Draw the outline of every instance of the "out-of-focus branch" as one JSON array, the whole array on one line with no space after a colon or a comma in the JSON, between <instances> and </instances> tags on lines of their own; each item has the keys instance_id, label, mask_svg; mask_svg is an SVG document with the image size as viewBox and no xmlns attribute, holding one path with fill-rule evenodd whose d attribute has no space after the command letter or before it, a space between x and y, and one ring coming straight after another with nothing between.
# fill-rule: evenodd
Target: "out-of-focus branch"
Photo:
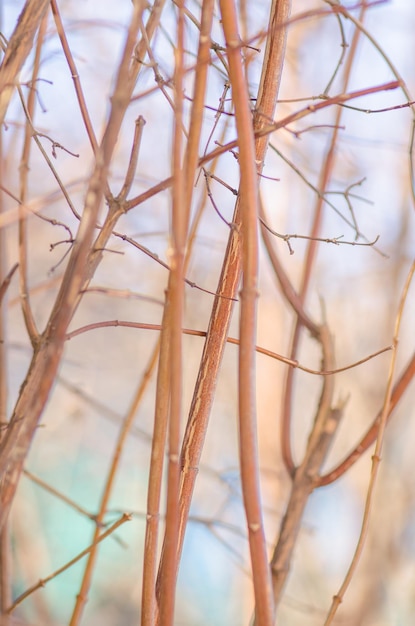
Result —
<instances>
[{"instance_id":1,"label":"out-of-focus branch","mask_svg":"<svg viewBox=\"0 0 415 626\"><path fill-rule=\"evenodd\" d=\"M6 346L7 336L7 326L6 303L5 296L13 276L18 267L17 263L6 274L6 266L7 262L6 253L6 233L4 229L0 229L0 441L7 426L8 386L8 380L9 372L7 364L7 350ZM0 532L0 623L5 620L5 626L8 626L7 618L3 618L6 608L11 603L12 584L10 567L11 563L11 550L9 528L7 523ZM3 130L0 125L0 185L3 185L4 148L3 141ZM0 216L4 210L4 196L0 191Z\"/></svg>"},{"instance_id":2,"label":"out-of-focus branch","mask_svg":"<svg viewBox=\"0 0 415 626\"><path fill-rule=\"evenodd\" d=\"M37 40L31 81L32 87L29 92L27 104L27 116L25 128L25 135L20 165L19 169L20 179L19 209L27 202L27 193L30 155L32 139L32 128L31 121L34 117L36 92L34 86L38 77L41 55L47 24L47 16L44 16L41 22ZM33 347L35 346L39 338L39 333L37 329L36 322L31 308L27 275L28 269L28 246L27 223L27 215L25 211L19 210L19 280L21 305L27 331Z\"/></svg>"},{"instance_id":3,"label":"out-of-focus branch","mask_svg":"<svg viewBox=\"0 0 415 626\"><path fill-rule=\"evenodd\" d=\"M0 126L2 126L4 121L8 106L15 87L18 75L27 57L31 51L35 35L40 23L49 3L49 0L27 0L25 5L19 17L14 31L8 43L4 58L0 68Z\"/></svg>"},{"instance_id":4,"label":"out-of-focus branch","mask_svg":"<svg viewBox=\"0 0 415 626\"><path fill-rule=\"evenodd\" d=\"M323 217L324 199L324 193L328 186L333 171L335 160L335 154L343 110L340 106L336 111L330 143L323 160L319 178L318 188L320 193L317 197L313 214L313 220L310 232L310 237L303 265L303 271L299 293L299 300L303 308L305 303L317 253L318 245L316 239L319 235ZM295 374L295 370L289 369L287 374L284 392L283 407L281 421L281 445L283 461L290 475L294 476L295 468L291 446L291 427L292 405ZM355 30L346 63L342 83L343 93L347 92L350 77L356 54L360 34L360 30ZM303 327L303 321L301 316L297 316L294 327L289 358L296 358L299 347L301 334ZM366 8L361 8L361 19L365 15ZM317 339L321 342L320 332Z\"/></svg>"},{"instance_id":5,"label":"out-of-focus branch","mask_svg":"<svg viewBox=\"0 0 415 626\"><path fill-rule=\"evenodd\" d=\"M392 393L392 389L397 357L397 352L401 322L409 289L415 272L415 261L413 261L409 270L401 296L398 310L396 315L394 332L393 337L393 344L395 348L392 352L391 357L383 405L380 416L377 434L375 450L372 459L372 466L369 484L367 492L361 530L354 554L347 572L338 592L334 597L327 618L324 623L324 626L330 626L349 586L362 555L368 531L375 487L379 470L385 430L387 425L387 420L390 413L390 405Z\"/></svg>"},{"instance_id":6,"label":"out-of-focus branch","mask_svg":"<svg viewBox=\"0 0 415 626\"><path fill-rule=\"evenodd\" d=\"M39 589L43 588L48 582L68 569L93 550L95 546L104 540L127 521L131 521L132 517L130 514L124 513L120 519L119 519L104 532L98 535L94 543L80 553L63 566L45 578L40 580L15 599L12 605L8 607L7 612L12 613L18 605L22 603L26 598Z\"/></svg>"},{"instance_id":7,"label":"out-of-focus branch","mask_svg":"<svg viewBox=\"0 0 415 626\"><path fill-rule=\"evenodd\" d=\"M318 486L322 486L327 485L335 481L347 471L364 453L375 441L378 435L380 421L383 413L380 411L367 432L349 455L337 466L319 479ZM388 406L388 410L387 421L391 418L393 411L399 402L404 393L408 388L415 377L415 352L393 388Z\"/></svg>"},{"instance_id":8,"label":"out-of-focus branch","mask_svg":"<svg viewBox=\"0 0 415 626\"><path fill-rule=\"evenodd\" d=\"M14 274L18 268L18 264L16 263L11 269L6 276L5 276L0 284L0 305L1 305L4 297ZM4 250L4 248L1 249Z\"/></svg>"},{"instance_id":9,"label":"out-of-focus branch","mask_svg":"<svg viewBox=\"0 0 415 626\"><path fill-rule=\"evenodd\" d=\"M163 315L162 331L158 346L159 354L157 378L154 424L151 451L147 499L147 519L144 551L142 595L141 626L153 626L158 618L158 609L156 592L159 526L160 506L167 433L170 390L170 375L169 366L170 344L168 330L165 323L168 312L166 303Z\"/></svg>"},{"instance_id":10,"label":"out-of-focus branch","mask_svg":"<svg viewBox=\"0 0 415 626\"><path fill-rule=\"evenodd\" d=\"M319 404L315 419L307 443L307 449L299 466L294 470L293 481L288 504L282 522L276 545L271 562L273 581L274 600L277 606L281 600L287 577L289 573L292 555L298 536L305 507L312 492L316 486L320 469L330 447L333 437L343 413L343 404L332 407L332 402L334 387L334 379L326 376L323 381ZM333 340L326 325L321 328L319 337L323 352L323 368L334 368Z\"/></svg>"},{"instance_id":11,"label":"out-of-focus branch","mask_svg":"<svg viewBox=\"0 0 415 626\"><path fill-rule=\"evenodd\" d=\"M115 481L121 460L122 453L129 434L139 406L145 391L150 381L153 370L155 366L158 352L157 347L151 354L146 370L138 384L137 388L119 432L111 462L104 485L98 512L94 519L96 526L92 541L92 546L89 552L84 574L70 624L75 623L80 619L90 588L92 582L92 578L97 558L97 546L100 540L100 533L108 507L109 500L112 494Z\"/></svg>"}]
</instances>

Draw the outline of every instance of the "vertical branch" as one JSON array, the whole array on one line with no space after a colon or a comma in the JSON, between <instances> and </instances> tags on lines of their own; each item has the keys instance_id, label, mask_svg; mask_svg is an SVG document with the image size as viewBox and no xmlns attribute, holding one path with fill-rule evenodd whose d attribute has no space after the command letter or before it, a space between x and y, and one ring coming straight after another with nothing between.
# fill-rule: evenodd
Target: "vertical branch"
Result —
<instances>
[{"instance_id":1,"label":"vertical branch","mask_svg":"<svg viewBox=\"0 0 415 626\"><path fill-rule=\"evenodd\" d=\"M285 55L287 35L287 25L291 9L291 0L273 0L271 6L265 52L257 98L254 119L254 125L255 133L259 133L261 129L269 125L275 114ZM258 173L262 172L269 141L269 134L256 138L256 162L258 166Z\"/></svg>"},{"instance_id":2,"label":"vertical branch","mask_svg":"<svg viewBox=\"0 0 415 626\"><path fill-rule=\"evenodd\" d=\"M181 459L182 468L180 494L180 517L179 552L181 550L192 497L215 391L217 378L221 364L235 298L241 274L240 238L239 231L241 220L240 207L238 198L233 217L232 224L221 272L218 283L217 292L213 305L188 419L182 448ZM290 0L274 0L271 8L268 37L271 41L267 42L254 122L255 128L267 124L274 115L283 65L286 36L286 24L291 4ZM268 143L268 134L264 137L255 140L255 161L258 165L258 171L262 170Z\"/></svg>"},{"instance_id":3,"label":"vertical branch","mask_svg":"<svg viewBox=\"0 0 415 626\"><path fill-rule=\"evenodd\" d=\"M186 173L186 194L185 203L186 209L189 213L190 210L195 174L198 163L199 146L203 117L207 78L210 61L211 34L214 8L214 0L206 0L202 5L200 29L198 52L195 74L195 82L189 126L189 135L186 149L184 169Z\"/></svg>"},{"instance_id":4,"label":"vertical branch","mask_svg":"<svg viewBox=\"0 0 415 626\"><path fill-rule=\"evenodd\" d=\"M212 26L214 5L213 0L208 0L202 7L196 76L189 127L189 132L183 167L181 163L182 119L182 93L177 91L183 80L183 50L176 60L176 71L180 72L175 84L176 90L174 151L173 158L173 239L176 243L173 249L177 259L172 266L178 272L176 280L171 275L163 325L171 319L168 310L174 303L171 290L173 283L182 304L184 295L183 283L186 261L184 254L186 245L195 174L198 163L198 156L208 69L210 61L210 34ZM149 485L148 506L149 523L147 527L146 542L145 568L143 588L145 606L142 615L142 624L150 624L154 614L153 601L154 588L153 583L156 551L157 527L156 517L159 507L162 463L164 459L160 455L160 446L164 436L162 430L163 416L166 408L164 402L167 370L166 355L163 356L163 331L159 371L158 397L161 403L159 417L156 410L155 433L158 442L153 445ZM157 584L157 595L160 608L160 622L171 619L168 614L173 614L172 598L168 600L170 606L165 605L169 592L174 598L174 586L180 559L179 516L179 485L174 476L175 501L170 504L172 513L178 518L174 521L175 527L168 532L168 516ZM179 324L180 333L173 344L174 334L170 333L169 345L172 376L178 376L180 369L182 312L177 311L176 324ZM179 10L178 39L183 47L184 5L177 2ZM176 472L179 480L179 446L173 454L173 459L177 458L177 465L170 468ZM173 416L173 377L169 384L172 399L170 421ZM172 462L172 451L170 442L169 447L169 461ZM174 385L179 386L181 395L181 381L176 380ZM179 54L180 46L178 45L176 54ZM178 291L178 281L182 282ZM169 584L169 591L165 590Z\"/></svg>"},{"instance_id":5,"label":"vertical branch","mask_svg":"<svg viewBox=\"0 0 415 626\"><path fill-rule=\"evenodd\" d=\"M9 626L10 618L4 613L12 600L12 583L11 560L11 545L9 529L9 525L7 523L0 533L0 622L2 626Z\"/></svg>"},{"instance_id":6,"label":"vertical branch","mask_svg":"<svg viewBox=\"0 0 415 626\"><path fill-rule=\"evenodd\" d=\"M0 228L0 440L2 435L2 431L7 422L7 391L8 393L7 374L6 343L6 300L5 295L7 287L7 283L6 268L7 264L6 251L6 237L4 228ZM5 160L3 140L3 125L0 123L0 188L3 189ZM5 211L4 202L4 194L0 190L0 216ZM0 7L0 26L2 26L2 7ZM0 46L0 60L4 56Z\"/></svg>"},{"instance_id":7,"label":"vertical branch","mask_svg":"<svg viewBox=\"0 0 415 626\"><path fill-rule=\"evenodd\" d=\"M3 293L3 285L6 291L7 280L12 279L6 275L6 238L5 229L0 228L0 442L7 424L8 380L7 355L6 344L7 335L6 328L6 319L7 299ZM7 619L4 615L6 608L10 604L12 595L10 569L10 555L11 550L8 525L6 524L0 532L0 622ZM3 174L4 162L3 139L3 128L0 124L0 186L3 187ZM4 211L3 193L0 192L0 216ZM9 626L6 621L5 626Z\"/></svg>"},{"instance_id":8,"label":"vertical branch","mask_svg":"<svg viewBox=\"0 0 415 626\"><path fill-rule=\"evenodd\" d=\"M160 350L157 377L154 424L151 451L147 501L147 521L145 538L141 608L141 626L154 626L157 619L156 588L159 525L161 492L168 419L170 388L170 376L169 361L170 353L169 334L165 324L168 317L168 302L166 302L159 345Z\"/></svg>"},{"instance_id":9,"label":"vertical branch","mask_svg":"<svg viewBox=\"0 0 415 626\"><path fill-rule=\"evenodd\" d=\"M170 270L167 297L169 310L166 319L169 334L170 400L168 435L168 463L167 486L166 521L164 544L165 566L160 581L158 600L159 608L159 622L161 626L172 626L174 621L176 574L178 566L177 555L177 543L179 523L179 485L180 467L179 463L183 376L182 331L184 292L184 264L189 214L189 207L185 205L186 195L186 184L182 159L183 147L183 91L184 69L184 2L180 0L177 4L178 9L177 24L177 38L175 48L174 93L174 123L172 161L173 179L172 194Z\"/></svg>"},{"instance_id":10,"label":"vertical branch","mask_svg":"<svg viewBox=\"0 0 415 626\"><path fill-rule=\"evenodd\" d=\"M240 294L240 337L238 378L239 400L239 441L242 490L248 530L255 599L256 623L260 626L271 626L273 622L273 606L270 574L263 523L260 490L257 441L255 358L257 301L258 295L258 189L253 130L249 96L242 60L235 5L232 0L220 0L220 6L229 66L229 74L235 111L239 153L240 180L239 201L241 216L242 262L242 288Z\"/></svg>"},{"instance_id":11,"label":"vertical branch","mask_svg":"<svg viewBox=\"0 0 415 626\"><path fill-rule=\"evenodd\" d=\"M168 317L167 302L164 311L160 343L161 349L160 353L155 404L156 408L155 414L150 465L148 494L147 501L147 519L144 555L142 605L141 606L141 626L151 626L155 623L157 616L156 595L155 591L156 587L158 543L158 538L160 511L160 499L168 414L169 400L169 353L168 336L165 321ZM201 218L205 204L206 192L201 199L189 233L185 264L186 272L197 233L197 228ZM162 550L160 568L157 586L157 597L160 592L160 581L163 576L164 560L164 550ZM180 525L177 553L177 567L180 561L182 533L182 526ZM180 524L183 520L182 509L180 507ZM202 11L207 7L208 1L202 6ZM181 497L179 503L182 508L183 501Z\"/></svg>"},{"instance_id":12,"label":"vertical branch","mask_svg":"<svg viewBox=\"0 0 415 626\"><path fill-rule=\"evenodd\" d=\"M27 199L27 192L30 154L32 135L32 125L28 118L26 121L24 142L20 166L20 184L19 227L18 233L19 243L19 278L21 305L26 328L33 347L36 345L39 335L31 308L30 303L27 275L28 267L27 214L22 208ZM27 105L27 113L30 120L34 120L34 116L36 93L36 83L38 75L42 48L47 25L47 16L44 16L41 22L38 35L32 75L31 86L29 93Z\"/></svg>"}]
</instances>

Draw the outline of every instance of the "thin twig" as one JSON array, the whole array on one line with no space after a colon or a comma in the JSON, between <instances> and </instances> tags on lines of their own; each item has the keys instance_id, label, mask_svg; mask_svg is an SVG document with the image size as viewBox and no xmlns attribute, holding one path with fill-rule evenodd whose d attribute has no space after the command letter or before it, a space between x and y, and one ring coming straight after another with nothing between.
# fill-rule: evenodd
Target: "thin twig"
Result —
<instances>
[{"instance_id":1,"label":"thin twig","mask_svg":"<svg viewBox=\"0 0 415 626\"><path fill-rule=\"evenodd\" d=\"M128 410L122 423L114 449L113 455L102 491L101 499L98 511L94 518L96 526L93 536L92 547L89 553L83 576L82 581L72 619L73 620L80 614L87 597L92 582L92 578L98 554L96 547L98 542L100 529L104 522L108 507L119 468L123 451L125 445L139 406L147 387L151 380L152 374L156 363L158 351L156 347L153 351L146 369L141 379L138 384Z\"/></svg>"},{"instance_id":2,"label":"thin twig","mask_svg":"<svg viewBox=\"0 0 415 626\"><path fill-rule=\"evenodd\" d=\"M349 370L362 364L392 349L392 346L387 346L351 364L342 367L329 370L318 370L310 368L300 364L298 360L292 359L278 354L268 349L259 346L255 346L255 350L259 353L280 361L292 367L313 375L322 376L329 376ZM66 335L66 339L70 340L81 334L102 328L113 327L123 327L147 330L162 331L163 325L158 324L146 323L118 320L107 320L105 321L97 322L86 325L72 331ZM200 337L207 337L207 331L183 328L182 330L183 334ZM225 341L234 345L240 345L240 340L228 336Z\"/></svg>"},{"instance_id":3,"label":"thin twig","mask_svg":"<svg viewBox=\"0 0 415 626\"><path fill-rule=\"evenodd\" d=\"M401 86L401 82L396 80L372 87L367 88L348 93L341 93L315 105L310 105L298 111L287 116L281 120L274 123L266 124L262 124L260 128L254 130L255 139L261 139L297 120L302 119L310 115L330 106L342 104L350 100L384 91L396 89ZM172 184L172 177L168 177L155 185L141 194L129 200L126 204L125 210L128 211L163 191L169 188ZM238 140L236 139L214 149L199 159L199 166L206 164L221 155L238 147Z\"/></svg>"},{"instance_id":4,"label":"thin twig","mask_svg":"<svg viewBox=\"0 0 415 626\"><path fill-rule=\"evenodd\" d=\"M277 232L268 225L262 217L258 217L261 223L270 233L286 242L288 246L290 254L294 254L294 251L290 244L290 239L298 239L311 240L319 242L333 244L337 246L340 245L345 245L369 247L373 247L379 239L378 235L373 241L369 242L346 241L342 239L343 235L332 238L324 237L312 237L308 235L292 234L282 234Z\"/></svg>"},{"instance_id":5,"label":"thin twig","mask_svg":"<svg viewBox=\"0 0 415 626\"><path fill-rule=\"evenodd\" d=\"M144 118L140 115L135 122L134 135L130 158L123 186L121 190L116 198L116 202L120 203L124 203L131 189L136 171L140 146L145 122Z\"/></svg>"},{"instance_id":6,"label":"thin twig","mask_svg":"<svg viewBox=\"0 0 415 626\"><path fill-rule=\"evenodd\" d=\"M56 0L50 0L52 13L54 18L58 35L60 39L63 51L70 70L74 85L79 107L91 146L94 154L96 154L98 149L98 144L93 127L92 123L86 103L79 75L65 32L59 10L58 5Z\"/></svg>"},{"instance_id":7,"label":"thin twig","mask_svg":"<svg viewBox=\"0 0 415 626\"><path fill-rule=\"evenodd\" d=\"M39 335L32 309L30 304L28 282L28 247L27 224L27 215L25 211L20 211L19 218L19 283L22 313L25 321L26 329L33 347L35 346L39 339ZM25 128L25 134L23 147L19 170L20 178L20 183L19 206L22 207L26 202L28 182L29 164L31 146L32 130L31 120L33 119L35 107L35 92L32 88L29 92L27 104L27 114ZM47 26L47 16L44 16L41 22L37 39L32 75L32 83L35 83L38 77L42 49ZM23 101L23 95L19 86L19 95Z\"/></svg>"},{"instance_id":8,"label":"thin twig","mask_svg":"<svg viewBox=\"0 0 415 626\"><path fill-rule=\"evenodd\" d=\"M30 480L40 486L51 494L59 499L82 515L88 518L92 521L96 522L96 515L89 512L63 493L59 491L43 480L28 470L24 468L23 472Z\"/></svg>"},{"instance_id":9,"label":"thin twig","mask_svg":"<svg viewBox=\"0 0 415 626\"><path fill-rule=\"evenodd\" d=\"M121 518L112 525L104 532L98 536L94 543L80 553L63 566L56 570L47 577L40 580L16 598L12 605L7 608L6 613L12 613L18 605L22 603L26 598L39 589L43 588L48 582L62 573L71 567L85 556L95 549L96 545L100 543L114 532L118 528L127 521L131 521L132 517L131 514L124 513Z\"/></svg>"},{"instance_id":10,"label":"thin twig","mask_svg":"<svg viewBox=\"0 0 415 626\"><path fill-rule=\"evenodd\" d=\"M341 124L342 110L340 106L336 111L331 140L323 160L317 187L320 192L316 200L310 232L310 237L305 256L299 292L299 300L304 308L318 249L315 238L319 237L323 219L323 211L324 205L323 198L333 172L339 128ZM291 431L292 408L295 373L294 369L289 369L286 376L281 423L281 447L283 460L289 474L294 476L295 466L292 452ZM342 90L346 94L361 31L355 30L344 70ZM290 358L296 358L303 326L303 319L299 315L294 325L290 351ZM321 329L315 337L321 342ZM361 11L362 18L366 10L366 4Z\"/></svg>"},{"instance_id":11,"label":"thin twig","mask_svg":"<svg viewBox=\"0 0 415 626\"><path fill-rule=\"evenodd\" d=\"M13 266L6 276L5 276L0 285L0 305L1 305L4 297L11 282L12 278L14 274L18 268L18 263L17 263L13 265Z\"/></svg>"}]
</instances>

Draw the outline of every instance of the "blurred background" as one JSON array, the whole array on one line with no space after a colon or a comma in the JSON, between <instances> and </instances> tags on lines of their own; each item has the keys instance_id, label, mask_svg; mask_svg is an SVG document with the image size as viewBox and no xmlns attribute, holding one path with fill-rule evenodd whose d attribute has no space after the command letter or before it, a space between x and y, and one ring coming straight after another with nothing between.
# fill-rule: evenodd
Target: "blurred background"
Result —
<instances>
[{"instance_id":1,"label":"blurred background","mask_svg":"<svg viewBox=\"0 0 415 626\"><path fill-rule=\"evenodd\" d=\"M324 238L356 243L356 224L363 243L377 241L374 246L320 244L305 308L320 323L324 310L335 344L337 367L348 365L391 344L400 295L414 252L414 211L409 158L413 116L410 108L368 113L406 103L401 89L360 97L344 109L322 228ZM81 334L68 341L59 374L29 456L11 516L13 591L15 595L53 572L90 544L95 526L86 514L96 514L120 427L145 372L158 338L158 331L107 326ZM237 346L227 345L194 497L179 576L176 615L176 626L248 625L253 606L249 556L238 468L237 415ZM415 487L412 455L415 440L414 385L403 397L387 430L370 529L364 555L335 623L368 626L410 625L415 609ZM320 626L346 572L358 537L371 465L370 450L339 481L312 494L307 507L279 620L285 626ZM83 622L89 626L138 624L150 449L154 412L154 374L141 401L126 445L107 516L108 524L129 511L134 519L102 543ZM168 263L170 190L163 191L123 216L115 229L151 251L153 258L121 238L113 237L69 330L110 319L160 325L168 272L154 257ZM260 188L269 226L282 235L291 234L290 248L282 238L275 244L287 275L298 288L308 241L297 237L309 233L320 173L333 129L335 107L328 107L272 134ZM170 175L172 130L171 88L155 83L154 66L165 81L173 75L176 8L168 2L151 48L153 56L143 68L119 138L110 173L112 193L120 191L130 154L135 120L141 114L146 121L131 198ZM77 211L81 210L94 158L79 111L72 80L50 15L36 90L35 129ZM292 18L308 12L307 18L292 19L276 120L312 103L314 97L341 93L343 63L335 75L345 42L349 45L355 28L352 21L329 15L326 2L293 0ZM113 83L131 13L131 1L61 0L59 6L96 135L100 138L108 112ZM29 198L41 209L29 219L29 282L33 309L39 329L44 327L56 296L70 246L64 223L75 235L77 225L42 154L33 143L30 157ZM415 95L414 52L415 6L408 0L381 2L366 12L364 27L379 48L363 32L348 90L366 89L395 79L391 63ZM265 523L271 554L291 486L280 455L280 413L287 366L268 356L257 355L258 436ZM207 198L205 176L198 176L193 215L203 206L187 273L189 280L206 291L216 291L238 185L238 165L232 153L223 154L208 185L215 205ZM389 352L336 376L336 398L347 400L344 418L326 464L329 470L357 444L383 404L390 358ZM16 623L49 626L68 623L85 565L82 560L29 597L15 612ZM294 316L282 295L265 251L261 248L258 345L288 357ZM225 90L226 75L219 58L212 54L200 154L236 137L230 95ZM21 314L17 280L11 281L6 310L8 409L11 413L33 353ZM17 93L8 111L3 133L2 191L4 211L16 207L25 119ZM241 32L254 48L246 51L252 99L257 94L270 3L240 0ZM296 372L292 429L295 460L302 457L320 393L320 377ZM206 330L213 299L212 293L186 287L185 328ZM184 425L203 345L202 337L185 336ZM397 369L399 374L414 352L415 301L412 287L403 319ZM2 0L1 32L9 38L24 3L19 0ZM3 230L2 254L8 269L17 261L17 226L13 223ZM320 354L314 341L304 333L298 358L303 365L319 370ZM197 48L197 30L189 19L185 26L189 66ZM27 97L34 55L20 73L23 92ZM213 34L223 46L218 8ZM230 336L238 337L238 311L236 306ZM189 1L188 10L199 17L200 2ZM194 77L189 71L185 94L191 96ZM224 114L216 115L224 94ZM50 138L59 145L54 158Z\"/></svg>"}]
</instances>

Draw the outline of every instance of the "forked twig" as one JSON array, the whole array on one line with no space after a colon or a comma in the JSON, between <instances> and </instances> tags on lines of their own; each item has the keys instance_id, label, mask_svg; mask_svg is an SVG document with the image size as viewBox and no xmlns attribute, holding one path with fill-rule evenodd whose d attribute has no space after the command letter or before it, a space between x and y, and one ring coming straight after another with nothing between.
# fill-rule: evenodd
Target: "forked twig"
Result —
<instances>
[{"instance_id":1,"label":"forked twig","mask_svg":"<svg viewBox=\"0 0 415 626\"><path fill-rule=\"evenodd\" d=\"M376 86L355 91L348 93L342 93L317 104L312 104L276 122L267 124L262 122L260 127L254 129L254 135L257 140L266 138L272 133L288 125L289 124L330 106L336 105L340 105L351 100L364 96L384 91L396 89L401 85L400 81L395 80ZM126 204L125 210L128 211L137 206L161 192L172 186L172 177L168 177L144 192L129 200ZM233 150L238 147L238 140L236 139L214 149L199 159L198 165L202 166L229 151ZM272 116L264 116L265 119L272 119Z\"/></svg>"}]
</instances>

